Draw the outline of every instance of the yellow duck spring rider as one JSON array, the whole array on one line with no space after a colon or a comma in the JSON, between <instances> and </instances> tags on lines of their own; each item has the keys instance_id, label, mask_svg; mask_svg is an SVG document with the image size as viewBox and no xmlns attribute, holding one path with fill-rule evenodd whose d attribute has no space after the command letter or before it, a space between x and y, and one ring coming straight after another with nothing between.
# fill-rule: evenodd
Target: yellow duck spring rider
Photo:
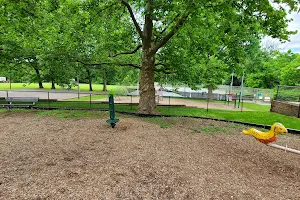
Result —
<instances>
[{"instance_id":1,"label":"yellow duck spring rider","mask_svg":"<svg viewBox=\"0 0 300 200\"><path fill-rule=\"evenodd\" d=\"M285 134L288 132L286 128L280 123L277 122L272 125L270 130L268 132L264 132L257 130L253 128L251 128L248 130L243 130L242 133L244 133L246 135L250 135L254 137L260 142L266 144L273 142L275 142L277 139L277 135L280 134Z\"/></svg>"},{"instance_id":2,"label":"yellow duck spring rider","mask_svg":"<svg viewBox=\"0 0 300 200\"><path fill-rule=\"evenodd\" d=\"M253 128L251 128L248 130L243 130L242 132L243 134L253 136L258 141L272 147L287 151L295 153L300 154L300 151L298 150L293 149L285 147L275 144L271 144L271 143L276 141L277 139L277 135L281 134L285 134L288 133L287 129L280 123L277 122L272 125L270 130L266 132L263 132Z\"/></svg>"}]
</instances>

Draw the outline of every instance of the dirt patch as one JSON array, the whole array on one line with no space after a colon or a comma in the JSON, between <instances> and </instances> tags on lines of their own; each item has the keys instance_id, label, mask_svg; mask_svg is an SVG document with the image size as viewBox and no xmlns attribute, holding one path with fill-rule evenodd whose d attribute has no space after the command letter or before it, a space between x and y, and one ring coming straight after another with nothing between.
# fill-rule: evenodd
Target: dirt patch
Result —
<instances>
[{"instance_id":1,"label":"dirt patch","mask_svg":"<svg viewBox=\"0 0 300 200\"><path fill-rule=\"evenodd\" d=\"M122 118L114 130L102 119L93 118L73 119L59 119L52 117L43 117L28 113L12 113L0 113L0 199L133 199L300 199L300 159L299 155L271 148L256 141L252 138L241 134L241 130L248 127L229 123L198 119L164 118L159 120L132 118ZM288 135L279 137L278 144L300 149L300 137L295 135ZM161 122L170 124L162 128Z\"/></svg>"}]
</instances>

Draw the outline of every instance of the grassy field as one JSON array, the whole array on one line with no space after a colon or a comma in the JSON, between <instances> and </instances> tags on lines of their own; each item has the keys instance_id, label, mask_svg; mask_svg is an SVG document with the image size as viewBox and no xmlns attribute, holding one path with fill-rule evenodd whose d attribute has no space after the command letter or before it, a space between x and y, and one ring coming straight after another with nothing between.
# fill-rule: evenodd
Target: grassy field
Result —
<instances>
[{"instance_id":1,"label":"grassy field","mask_svg":"<svg viewBox=\"0 0 300 200\"><path fill-rule=\"evenodd\" d=\"M108 85L107 88L108 92L114 94L118 93L122 93L126 92L128 88L133 87L131 88L136 88L136 86L128 86L112 85ZM39 87L37 83L26 84L24 83L12 83L12 89L38 89ZM101 84L94 84L92 85L94 93L95 92L102 92L103 88L103 85ZM10 89L10 84L8 83L0 83L0 90L6 90ZM80 91L89 91L89 84L80 84ZM44 89L51 89L51 83L43 83ZM64 89L60 86L56 85L56 89L61 90L59 89ZM78 90L77 86L71 88L76 91Z\"/></svg>"},{"instance_id":2,"label":"grassy field","mask_svg":"<svg viewBox=\"0 0 300 200\"><path fill-rule=\"evenodd\" d=\"M158 108L158 111L164 114L167 114L181 116L198 116L212 118L230 120L245 122L254 123L260 124L271 125L276 122L279 122L285 125L286 127L300 130L300 119L298 118L293 117L270 112L250 111L245 111L241 112L222 110L218 110L212 109L207 112L205 109L195 108L186 108L182 107L184 108Z\"/></svg>"},{"instance_id":3,"label":"grassy field","mask_svg":"<svg viewBox=\"0 0 300 200\"><path fill-rule=\"evenodd\" d=\"M167 115L186 116L196 116L212 118L231 120L254 123L269 125L273 124L275 122L280 122L289 128L296 129L300 130L300 119L293 117L283 115L274 113L270 113L270 105L261 105L253 103L245 102L243 105L243 107L254 111L245 111L241 112L224 110L209 109L208 113L205 109L198 108L178 107L158 107L157 110L159 113ZM72 100L77 101L79 100L77 98L73 99L69 99L69 102L38 102L36 106L67 108L74 108L95 109L108 110L108 104L93 103L91 104L89 103L90 97L86 96L79 99L80 102L72 102ZM116 111L130 112L137 113L137 106L126 105L122 105L116 104L115 107ZM24 86L24 83L12 83L12 89L34 88L38 88L38 84L32 84ZM111 86L111 84L108 88L109 92L114 94L117 92L124 91L128 90L126 86ZM107 95L92 95L92 100L97 100L107 98ZM0 83L0 90L9 89L9 83ZM99 84L95 84L93 87L95 91L101 91L103 86ZM88 84L80 84L80 89L83 91L88 91ZM51 86L49 82L44 84L45 89L50 89ZM215 103L224 103L224 101L215 101ZM0 109L0 112L5 112L5 109ZM204 100L192 100L195 101L206 101ZM75 87L72 89L76 90L78 88Z\"/></svg>"},{"instance_id":4,"label":"grassy field","mask_svg":"<svg viewBox=\"0 0 300 200\"><path fill-rule=\"evenodd\" d=\"M66 101L88 101L92 100L93 101L103 99L108 99L108 95L93 95L89 96L85 96L81 97L78 99L78 97L74 98L66 99Z\"/></svg>"},{"instance_id":5,"label":"grassy field","mask_svg":"<svg viewBox=\"0 0 300 200\"><path fill-rule=\"evenodd\" d=\"M207 113L206 109L185 107L158 107L157 110L160 114L168 115L183 116L197 116L211 118L230 120L260 124L271 125L276 122L279 122L283 124L288 128L296 129L300 130L300 119L293 117L270 112L260 111L246 111L240 112L234 111L222 110L210 109ZM89 104L89 102L81 102L50 102L50 107L71 108L97 109L104 110L108 110L108 104L104 104L96 103ZM115 104L115 110L122 112L130 112L137 113L137 106ZM49 103L45 102L38 102L37 105L47 107Z\"/></svg>"}]
</instances>

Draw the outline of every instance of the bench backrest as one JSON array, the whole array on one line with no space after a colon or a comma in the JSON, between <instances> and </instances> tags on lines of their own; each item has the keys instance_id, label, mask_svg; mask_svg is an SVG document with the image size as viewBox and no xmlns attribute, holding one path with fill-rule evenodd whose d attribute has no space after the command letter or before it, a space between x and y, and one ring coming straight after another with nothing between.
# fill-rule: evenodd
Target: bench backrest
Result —
<instances>
[{"instance_id":1,"label":"bench backrest","mask_svg":"<svg viewBox=\"0 0 300 200\"><path fill-rule=\"evenodd\" d=\"M9 97L5 98L6 102L38 102L39 98L29 97Z\"/></svg>"}]
</instances>

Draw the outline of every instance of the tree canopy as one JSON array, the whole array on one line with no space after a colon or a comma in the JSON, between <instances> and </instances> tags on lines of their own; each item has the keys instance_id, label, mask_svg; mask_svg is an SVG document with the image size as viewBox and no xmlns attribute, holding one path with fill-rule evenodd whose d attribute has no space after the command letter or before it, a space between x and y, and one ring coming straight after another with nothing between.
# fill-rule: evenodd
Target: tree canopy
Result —
<instances>
[{"instance_id":1,"label":"tree canopy","mask_svg":"<svg viewBox=\"0 0 300 200\"><path fill-rule=\"evenodd\" d=\"M290 84L299 83L296 76L288 82L286 78L293 70L293 66L298 63L298 56L284 58L286 54L270 55L262 50L259 45L261 38L266 35L285 41L289 39L289 35L295 33L287 29L288 24L287 11L296 11L299 1L295 0L282 0L278 1L260 0L256 1L248 0L218 0L214 1L178 0L167 1L163 0L109 0L105 1L91 0L30 0L26 1L0 0L0 29L1 65L6 72L14 69L28 71L26 76L30 81L39 82L41 87L44 80L63 85L69 84L69 80L79 76L91 83L96 76L100 77L103 82L109 75L112 80L115 76L121 81L138 81L131 76L136 76L139 69L140 96L139 113L155 113L155 102L154 79L162 79L167 74L174 80L186 83L193 87L197 84L202 84L210 88L220 83L234 71L238 74L246 70L249 74L246 82L249 86L270 87L277 83L277 79L283 83ZM287 58L292 62L273 71L273 65L277 62L286 62ZM261 77L266 71L269 76Z\"/></svg>"}]
</instances>

